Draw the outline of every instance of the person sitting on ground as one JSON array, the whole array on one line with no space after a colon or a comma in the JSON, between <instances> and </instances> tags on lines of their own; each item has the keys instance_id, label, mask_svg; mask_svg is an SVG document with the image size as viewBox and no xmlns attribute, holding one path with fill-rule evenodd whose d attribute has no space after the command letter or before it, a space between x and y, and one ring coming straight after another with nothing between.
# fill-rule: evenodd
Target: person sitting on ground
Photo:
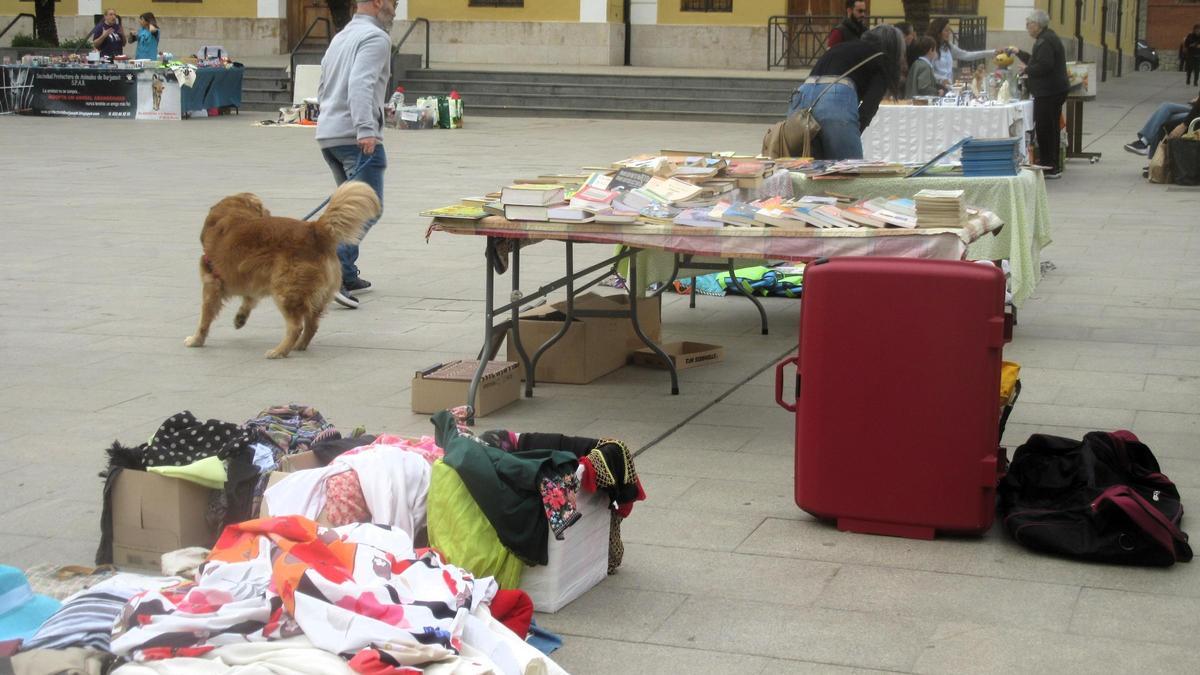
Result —
<instances>
[{"instance_id":1,"label":"person sitting on ground","mask_svg":"<svg viewBox=\"0 0 1200 675\"><path fill-rule=\"evenodd\" d=\"M998 55L1003 49L971 51L966 51L958 47L953 38L953 34L947 18L940 18L932 20L927 35L935 41L936 47L935 57L932 61L934 73L939 83L946 87L953 84L956 61L972 61Z\"/></svg>"},{"instance_id":2,"label":"person sitting on ground","mask_svg":"<svg viewBox=\"0 0 1200 675\"><path fill-rule=\"evenodd\" d=\"M789 108L789 116L804 108L812 108L812 113L821 128L814 141L813 152L816 159L861 159L863 155L861 134L872 121L884 96L900 94L900 65L904 60L905 48L902 34L894 26L883 24L873 28L856 41L838 44L823 55L812 68L810 78L794 91Z\"/></svg>"},{"instance_id":3,"label":"person sitting on ground","mask_svg":"<svg viewBox=\"0 0 1200 675\"><path fill-rule=\"evenodd\" d=\"M845 17L838 25L833 28L827 38L826 47L831 48L839 43L854 41L860 39L867 30L867 12L865 0L846 0L845 7Z\"/></svg>"},{"instance_id":4,"label":"person sitting on ground","mask_svg":"<svg viewBox=\"0 0 1200 675\"><path fill-rule=\"evenodd\" d=\"M1200 96L1196 96L1187 104L1168 102L1163 102L1149 118L1134 141L1123 146L1126 150L1135 154L1153 156L1155 150L1167 132L1174 129L1177 125L1186 123L1190 115L1195 112L1197 106L1200 102Z\"/></svg>"},{"instance_id":5,"label":"person sitting on ground","mask_svg":"<svg viewBox=\"0 0 1200 675\"><path fill-rule=\"evenodd\" d=\"M92 30L89 36L93 46L99 51L101 58L112 59L123 54L124 40L119 16L115 9L109 8L103 18Z\"/></svg>"},{"instance_id":6,"label":"person sitting on ground","mask_svg":"<svg viewBox=\"0 0 1200 675\"><path fill-rule=\"evenodd\" d=\"M905 96L910 99L919 96L941 96L945 90L939 86L934 74L932 62L936 55L936 46L934 40L926 35L916 39L911 47L912 51L918 53L918 58L914 61L909 70L906 82Z\"/></svg>"},{"instance_id":7,"label":"person sitting on ground","mask_svg":"<svg viewBox=\"0 0 1200 675\"><path fill-rule=\"evenodd\" d=\"M130 31L128 40L130 44L136 44L135 59L144 60L157 60L159 52L158 48L161 35L155 16L152 12L145 12L138 17L139 29L135 31Z\"/></svg>"}]
</instances>

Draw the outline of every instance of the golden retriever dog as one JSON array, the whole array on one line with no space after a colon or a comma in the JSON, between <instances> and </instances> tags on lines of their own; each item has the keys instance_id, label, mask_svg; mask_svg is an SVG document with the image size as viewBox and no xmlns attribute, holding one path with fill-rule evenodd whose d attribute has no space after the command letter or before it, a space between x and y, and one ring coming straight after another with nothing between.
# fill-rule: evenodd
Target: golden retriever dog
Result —
<instances>
[{"instance_id":1,"label":"golden retriever dog","mask_svg":"<svg viewBox=\"0 0 1200 675\"><path fill-rule=\"evenodd\" d=\"M261 298L271 296L286 320L286 330L283 340L265 355L272 359L285 357L293 350L305 350L316 333L321 315L341 285L341 269L336 250L339 243L360 240L365 222L381 214L381 204L373 190L363 182L347 181L337 188L321 217L311 222L282 217L273 217L256 195L243 193L224 198L210 209L200 236L203 252L199 265L202 284L201 315L196 333L184 340L187 347L203 347L211 325L226 299L242 295L242 304L234 319L235 329L244 326L250 313Z\"/></svg>"}]
</instances>

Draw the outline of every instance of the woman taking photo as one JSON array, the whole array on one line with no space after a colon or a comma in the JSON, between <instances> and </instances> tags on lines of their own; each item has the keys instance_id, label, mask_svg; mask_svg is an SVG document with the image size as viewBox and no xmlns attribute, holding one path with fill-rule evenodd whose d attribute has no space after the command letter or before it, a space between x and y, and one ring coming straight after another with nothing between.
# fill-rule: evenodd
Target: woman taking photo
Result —
<instances>
[{"instance_id":1,"label":"woman taking photo","mask_svg":"<svg viewBox=\"0 0 1200 675\"><path fill-rule=\"evenodd\" d=\"M129 43L137 45L134 59L149 60L157 60L159 51L159 42L161 35L154 13L147 12L140 15L138 20L140 27L137 31L131 31L128 39Z\"/></svg>"},{"instance_id":2,"label":"woman taking photo","mask_svg":"<svg viewBox=\"0 0 1200 675\"><path fill-rule=\"evenodd\" d=\"M813 142L813 155L820 159L862 159L861 132L872 122L883 96L899 96L901 64L906 59L903 34L894 26L883 24L870 30L859 40L837 44L826 52L812 69L810 77L793 93L788 115L809 107L821 128Z\"/></svg>"},{"instance_id":3,"label":"woman taking photo","mask_svg":"<svg viewBox=\"0 0 1200 675\"><path fill-rule=\"evenodd\" d=\"M953 42L953 34L949 26L949 20L945 18L939 18L931 21L927 35L934 39L936 47L936 57L932 62L935 77L939 83L947 87L953 84L953 77L956 61L971 61L989 57L1001 53L1001 49L991 50L967 51L961 49Z\"/></svg>"}]
</instances>

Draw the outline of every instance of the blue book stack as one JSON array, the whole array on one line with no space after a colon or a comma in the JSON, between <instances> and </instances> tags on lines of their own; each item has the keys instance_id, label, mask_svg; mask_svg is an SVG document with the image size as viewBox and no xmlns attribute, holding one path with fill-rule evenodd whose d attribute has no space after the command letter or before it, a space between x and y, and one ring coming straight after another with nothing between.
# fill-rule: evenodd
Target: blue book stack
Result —
<instances>
[{"instance_id":1,"label":"blue book stack","mask_svg":"<svg viewBox=\"0 0 1200 675\"><path fill-rule=\"evenodd\" d=\"M1019 169L1018 146L1019 138L1008 138L1006 139L971 139L963 145L961 153L962 168L964 176L978 177L993 176L1012 176L1017 174Z\"/></svg>"}]
</instances>

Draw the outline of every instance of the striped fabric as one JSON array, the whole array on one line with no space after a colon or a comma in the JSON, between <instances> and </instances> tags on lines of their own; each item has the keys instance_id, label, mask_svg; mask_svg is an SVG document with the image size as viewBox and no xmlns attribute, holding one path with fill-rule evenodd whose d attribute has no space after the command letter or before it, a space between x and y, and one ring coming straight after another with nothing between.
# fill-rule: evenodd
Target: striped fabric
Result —
<instances>
[{"instance_id":1,"label":"striped fabric","mask_svg":"<svg viewBox=\"0 0 1200 675\"><path fill-rule=\"evenodd\" d=\"M109 653L112 629L126 604L140 589L111 587L100 590L85 590L69 598L62 608L48 619L39 629L33 638L23 644L23 650L42 649L62 649L70 647L85 647Z\"/></svg>"}]
</instances>

